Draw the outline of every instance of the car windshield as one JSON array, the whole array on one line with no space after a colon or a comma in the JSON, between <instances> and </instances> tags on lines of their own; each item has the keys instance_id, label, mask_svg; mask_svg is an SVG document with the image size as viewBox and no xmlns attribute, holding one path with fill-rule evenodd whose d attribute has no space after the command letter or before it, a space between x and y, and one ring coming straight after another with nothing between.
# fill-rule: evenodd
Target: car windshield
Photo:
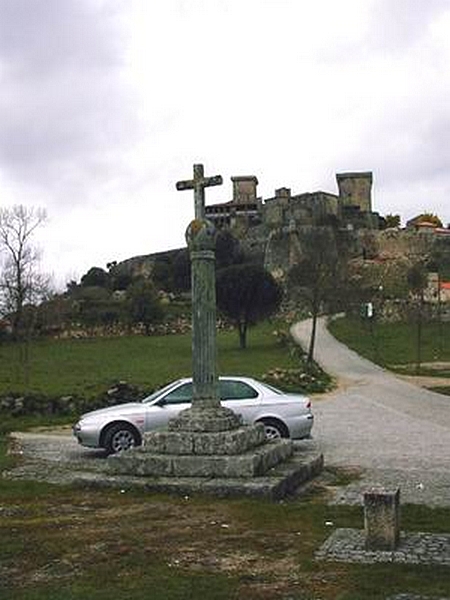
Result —
<instances>
[{"instance_id":1,"label":"car windshield","mask_svg":"<svg viewBox=\"0 0 450 600\"><path fill-rule=\"evenodd\" d=\"M154 400L160 396L161 395L166 393L172 389L174 387L182 381L178 380L169 384L164 387L159 389L153 393L142 400L142 403L148 403Z\"/></svg>"}]
</instances>

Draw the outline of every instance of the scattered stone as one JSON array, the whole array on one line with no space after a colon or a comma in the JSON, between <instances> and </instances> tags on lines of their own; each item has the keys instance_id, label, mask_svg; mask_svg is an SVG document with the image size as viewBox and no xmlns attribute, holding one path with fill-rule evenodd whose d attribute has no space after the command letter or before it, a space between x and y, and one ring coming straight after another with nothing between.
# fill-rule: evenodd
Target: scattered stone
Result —
<instances>
[{"instance_id":1,"label":"scattered stone","mask_svg":"<svg viewBox=\"0 0 450 600\"><path fill-rule=\"evenodd\" d=\"M316 560L323 560L341 562L350 562L370 564L377 563L412 564L450 566L450 534L412 533L401 532L398 546L395 550L385 551L372 551L366 550L365 536L363 531L349 528L340 528L335 530L315 554Z\"/></svg>"}]
</instances>

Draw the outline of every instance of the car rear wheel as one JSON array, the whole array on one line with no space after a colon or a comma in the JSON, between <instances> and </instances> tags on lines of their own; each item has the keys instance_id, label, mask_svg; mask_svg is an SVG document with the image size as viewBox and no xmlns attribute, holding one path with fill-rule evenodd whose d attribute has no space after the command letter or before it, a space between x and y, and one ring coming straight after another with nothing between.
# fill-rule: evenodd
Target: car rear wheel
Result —
<instances>
[{"instance_id":1,"label":"car rear wheel","mask_svg":"<svg viewBox=\"0 0 450 600\"><path fill-rule=\"evenodd\" d=\"M284 438L288 438L289 434L288 430L285 424L275 419L264 419L262 421L264 425L265 429L266 437L269 440Z\"/></svg>"},{"instance_id":2,"label":"car rear wheel","mask_svg":"<svg viewBox=\"0 0 450 600\"><path fill-rule=\"evenodd\" d=\"M132 448L140 444L140 439L138 433L134 430L132 426L125 423L116 423L108 428L105 434L104 441L104 446L108 453L112 454Z\"/></svg>"}]
</instances>

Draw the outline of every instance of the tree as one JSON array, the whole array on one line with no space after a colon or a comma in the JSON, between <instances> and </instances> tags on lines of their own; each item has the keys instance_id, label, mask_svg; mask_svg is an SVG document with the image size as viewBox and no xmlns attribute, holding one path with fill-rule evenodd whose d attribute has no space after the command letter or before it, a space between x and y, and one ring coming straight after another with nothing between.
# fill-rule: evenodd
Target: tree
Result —
<instances>
[{"instance_id":1,"label":"tree","mask_svg":"<svg viewBox=\"0 0 450 600\"><path fill-rule=\"evenodd\" d=\"M173 262L173 283L174 291L179 292L185 292L189 290L191 285L191 266L188 248L184 248L178 252Z\"/></svg>"},{"instance_id":2,"label":"tree","mask_svg":"<svg viewBox=\"0 0 450 600\"><path fill-rule=\"evenodd\" d=\"M389 214L384 217L385 221L385 224L386 228L396 228L400 227L401 222L400 215L396 214L397 215Z\"/></svg>"},{"instance_id":3,"label":"tree","mask_svg":"<svg viewBox=\"0 0 450 600\"><path fill-rule=\"evenodd\" d=\"M300 261L291 268L288 277L290 286L308 305L312 318L312 330L307 357L307 362L312 364L314 353L317 319L324 306L338 300L343 278L343 272L346 265L346 255L345 248L340 246L336 233L330 226L320 228L313 228L302 236L302 243L303 255Z\"/></svg>"},{"instance_id":4,"label":"tree","mask_svg":"<svg viewBox=\"0 0 450 600\"><path fill-rule=\"evenodd\" d=\"M87 273L81 277L81 285L84 287L97 287L108 288L110 283L111 278L110 274L103 269L99 267L91 267Z\"/></svg>"},{"instance_id":5,"label":"tree","mask_svg":"<svg viewBox=\"0 0 450 600\"><path fill-rule=\"evenodd\" d=\"M230 266L218 271L216 284L217 296L217 307L237 326L241 350L247 347L247 331L250 326L274 313L279 307L283 294L282 289L269 272L261 266L247 263Z\"/></svg>"},{"instance_id":6,"label":"tree","mask_svg":"<svg viewBox=\"0 0 450 600\"><path fill-rule=\"evenodd\" d=\"M216 237L215 256L217 270L228 267L234 264L240 264L244 262L244 255L239 240L232 235L230 231L226 230L219 230Z\"/></svg>"},{"instance_id":7,"label":"tree","mask_svg":"<svg viewBox=\"0 0 450 600\"><path fill-rule=\"evenodd\" d=\"M9 208L0 208L0 257L2 258L0 278L0 305L3 312L10 316L13 336L18 339L24 332L22 330L25 326L24 309L25 305L36 303L48 292L49 280L39 270L39 252L32 242L36 229L46 221L46 213L43 209L30 208L20 205L16 205Z\"/></svg>"},{"instance_id":8,"label":"tree","mask_svg":"<svg viewBox=\"0 0 450 600\"><path fill-rule=\"evenodd\" d=\"M441 356L443 351L443 345L444 337L442 313L442 296L441 292L442 282L448 280L450 277L450 241L445 238L437 238L434 243L431 249L427 266L427 271L436 273L437 277L437 308L438 330L438 340L439 356Z\"/></svg>"},{"instance_id":9,"label":"tree","mask_svg":"<svg viewBox=\"0 0 450 600\"><path fill-rule=\"evenodd\" d=\"M413 219L413 223L414 225L418 225L422 223L430 223L439 228L443 226L441 219L436 215L432 213L422 213L422 214L418 216Z\"/></svg>"},{"instance_id":10,"label":"tree","mask_svg":"<svg viewBox=\"0 0 450 600\"><path fill-rule=\"evenodd\" d=\"M173 269L172 262L171 258L167 255L162 255L157 257L155 260L152 271L152 277L154 284L158 290L172 291L174 286L173 283Z\"/></svg>"},{"instance_id":11,"label":"tree","mask_svg":"<svg viewBox=\"0 0 450 600\"><path fill-rule=\"evenodd\" d=\"M421 366L422 329L423 319L424 293L428 283L427 273L423 262L417 262L411 266L407 276L407 280L414 304L416 316L417 332L416 341L417 339L416 354L416 372L419 373Z\"/></svg>"},{"instance_id":12,"label":"tree","mask_svg":"<svg viewBox=\"0 0 450 600\"><path fill-rule=\"evenodd\" d=\"M159 322L163 319L164 311L153 286L150 282L143 279L138 279L127 289L127 307L129 317L132 323L137 324L141 323L145 326L146 335L149 335L151 325Z\"/></svg>"},{"instance_id":13,"label":"tree","mask_svg":"<svg viewBox=\"0 0 450 600\"><path fill-rule=\"evenodd\" d=\"M120 321L122 316L122 308L121 303L113 299L109 290L99 286L86 286L80 285L73 289L70 294L71 304L71 317L73 321L78 322L89 328L93 328L97 326L107 326Z\"/></svg>"}]
</instances>

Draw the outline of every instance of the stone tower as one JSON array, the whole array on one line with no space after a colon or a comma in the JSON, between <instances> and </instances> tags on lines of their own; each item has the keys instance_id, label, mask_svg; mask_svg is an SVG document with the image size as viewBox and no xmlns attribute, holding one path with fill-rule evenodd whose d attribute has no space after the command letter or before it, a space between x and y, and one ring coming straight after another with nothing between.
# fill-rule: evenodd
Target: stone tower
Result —
<instances>
[{"instance_id":1,"label":"stone tower","mask_svg":"<svg viewBox=\"0 0 450 600\"><path fill-rule=\"evenodd\" d=\"M252 203L256 202L257 198L257 191L258 179L254 176L236 176L231 178L233 185L233 202L241 204Z\"/></svg>"},{"instance_id":2,"label":"stone tower","mask_svg":"<svg viewBox=\"0 0 450 600\"><path fill-rule=\"evenodd\" d=\"M372 172L352 172L350 173L344 173L336 174L337 183L339 191L339 196L341 207L359 207L360 211L365 212L372 212L372 207L371 192L373 177Z\"/></svg>"}]
</instances>

